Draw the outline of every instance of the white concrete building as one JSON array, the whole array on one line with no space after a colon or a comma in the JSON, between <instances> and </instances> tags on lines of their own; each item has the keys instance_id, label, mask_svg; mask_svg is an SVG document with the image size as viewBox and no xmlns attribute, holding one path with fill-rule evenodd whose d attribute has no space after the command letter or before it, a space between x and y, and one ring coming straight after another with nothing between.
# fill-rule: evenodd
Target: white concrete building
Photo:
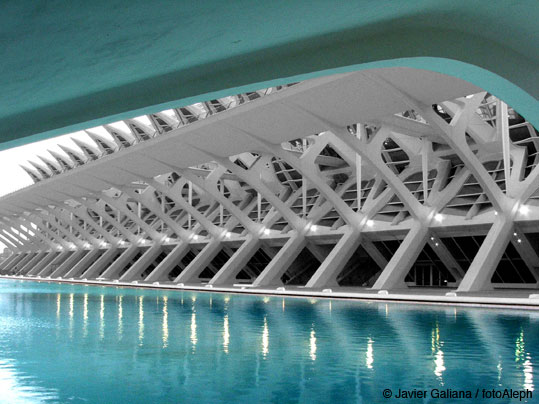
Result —
<instances>
[{"instance_id":1,"label":"white concrete building","mask_svg":"<svg viewBox=\"0 0 539 404\"><path fill-rule=\"evenodd\" d=\"M105 124L106 134L88 131L93 143L77 142L78 149L64 148L64 154L54 153L22 163L36 184L0 198L0 239L13 253L0 264L1 275L64 281L255 292L441 301L498 302L536 305L539 285L539 139L537 130L511 107L480 88L459 79L426 70L396 67L340 74L199 103L125 121L125 131Z\"/></svg>"}]
</instances>

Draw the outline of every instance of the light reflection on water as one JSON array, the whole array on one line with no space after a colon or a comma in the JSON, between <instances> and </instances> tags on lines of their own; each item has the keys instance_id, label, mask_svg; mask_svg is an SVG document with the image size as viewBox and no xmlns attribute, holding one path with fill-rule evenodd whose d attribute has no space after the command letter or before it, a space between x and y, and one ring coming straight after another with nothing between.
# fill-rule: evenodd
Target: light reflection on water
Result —
<instances>
[{"instance_id":1,"label":"light reflection on water","mask_svg":"<svg viewBox=\"0 0 539 404\"><path fill-rule=\"evenodd\" d=\"M382 398L382 389L476 389L509 388L534 390L537 382L537 359L539 355L539 312L454 308L310 299L291 299L76 286L0 280L0 402L18 403L57 402L141 402L310 402L392 402Z\"/></svg>"}]
</instances>

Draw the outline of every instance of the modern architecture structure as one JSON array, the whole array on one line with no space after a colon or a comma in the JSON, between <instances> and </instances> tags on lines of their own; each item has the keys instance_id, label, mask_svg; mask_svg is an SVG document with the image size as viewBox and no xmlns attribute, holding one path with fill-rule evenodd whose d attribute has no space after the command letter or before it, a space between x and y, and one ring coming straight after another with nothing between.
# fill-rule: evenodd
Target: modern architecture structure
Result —
<instances>
[{"instance_id":1,"label":"modern architecture structure","mask_svg":"<svg viewBox=\"0 0 539 404\"><path fill-rule=\"evenodd\" d=\"M36 184L0 198L0 207L3 217L0 237L15 253L1 265L3 274L38 278L240 289L324 291L392 291L413 287L436 287L438 291L479 292L495 288L525 289L531 295L539 282L538 218L539 174L536 129L507 104L465 81L436 73L406 68L390 68L336 75L227 97L124 121L124 127L105 125L106 135L88 131L93 144L77 141L78 149L64 148L66 156L53 153L24 167Z\"/></svg>"},{"instance_id":2,"label":"modern architecture structure","mask_svg":"<svg viewBox=\"0 0 539 404\"><path fill-rule=\"evenodd\" d=\"M99 131L87 129L92 142L77 141L77 149L67 148L22 164L36 184L0 198L0 239L13 253L0 264L1 275L43 279L163 287L208 288L216 290L478 302L495 302L501 295L506 303L539 305L539 166L536 35L526 36L536 24L515 5L508 13L500 1L485 11L472 29L466 19L452 21L460 5L466 17L473 13L468 3L452 2L445 11L426 2L412 2L384 12L375 4L366 5L361 20L328 23L319 36L314 28L303 35L298 27L283 31L284 45L270 41L270 34L262 32L258 41L265 53L250 45L240 45L241 52L215 50L222 65L212 72L205 52L171 72L142 77L140 61L133 63L129 85L113 74L100 90L90 74L87 93L77 94L67 83L57 100L39 90L27 120L17 122L18 104L0 118L2 128L12 146L24 136L46 137L64 130L104 124ZM512 37L498 38L491 22L498 17L501 25L514 24L517 12L521 29ZM427 21L433 14L448 24L443 30ZM182 72L186 74L182 89L171 83ZM337 5L334 12L345 15L351 6ZM122 125L109 124L121 118ZM94 16L100 24L104 15Z\"/></svg>"}]
</instances>

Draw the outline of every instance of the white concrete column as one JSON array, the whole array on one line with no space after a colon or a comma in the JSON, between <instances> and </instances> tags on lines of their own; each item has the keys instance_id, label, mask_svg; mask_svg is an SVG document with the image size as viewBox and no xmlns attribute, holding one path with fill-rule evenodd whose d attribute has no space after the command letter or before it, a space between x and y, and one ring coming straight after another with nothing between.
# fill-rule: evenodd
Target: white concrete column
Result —
<instances>
[{"instance_id":1,"label":"white concrete column","mask_svg":"<svg viewBox=\"0 0 539 404\"><path fill-rule=\"evenodd\" d=\"M320 288L332 286L337 286L336 278L360 245L361 236L360 232L353 229L348 229L337 243L309 281L307 282L306 287L311 288Z\"/></svg>"},{"instance_id":2,"label":"white concrete column","mask_svg":"<svg viewBox=\"0 0 539 404\"><path fill-rule=\"evenodd\" d=\"M155 245L151 247L120 277L120 281L128 282L134 280L140 280L140 274L144 272L151 263L161 254L162 250L162 245Z\"/></svg>"},{"instance_id":3,"label":"white concrete column","mask_svg":"<svg viewBox=\"0 0 539 404\"><path fill-rule=\"evenodd\" d=\"M244 242L236 252L231 257L226 263L210 281L209 284L216 285L233 284L237 275L247 264L251 258L258 250L261 243L257 236L248 236Z\"/></svg>"},{"instance_id":4,"label":"white concrete column","mask_svg":"<svg viewBox=\"0 0 539 404\"><path fill-rule=\"evenodd\" d=\"M33 275L37 274L37 273L41 272L41 270L55 259L58 255L57 251L52 251L48 253L46 257L42 260L33 268L26 274L26 276Z\"/></svg>"},{"instance_id":5,"label":"white concrete column","mask_svg":"<svg viewBox=\"0 0 539 404\"><path fill-rule=\"evenodd\" d=\"M519 235L517 240L513 239L512 244L515 248L536 280L539 283L539 257L536 251L523 232L519 231Z\"/></svg>"},{"instance_id":6,"label":"white concrete column","mask_svg":"<svg viewBox=\"0 0 539 404\"><path fill-rule=\"evenodd\" d=\"M183 258L189 251L190 247L188 243L184 242L180 242L167 256L148 276L145 280L147 282L154 282L163 280L169 273Z\"/></svg>"},{"instance_id":7,"label":"white concrete column","mask_svg":"<svg viewBox=\"0 0 539 404\"><path fill-rule=\"evenodd\" d=\"M19 251L26 248L25 244L17 238L15 238L13 234L9 232L4 229L2 229L0 235L1 240L8 246L14 250Z\"/></svg>"},{"instance_id":8,"label":"white concrete column","mask_svg":"<svg viewBox=\"0 0 539 404\"><path fill-rule=\"evenodd\" d=\"M362 157L359 153L355 153L356 157L356 182L357 208L358 213L361 211L362 183ZM357 132L356 136L359 142L366 138L366 129L365 124L361 123L357 125Z\"/></svg>"},{"instance_id":9,"label":"white concrete column","mask_svg":"<svg viewBox=\"0 0 539 404\"><path fill-rule=\"evenodd\" d=\"M117 253L118 249L119 248L113 247L109 249L96 261L85 271L78 275L74 275L73 277L92 279L98 276L100 272L102 272L104 268L112 263Z\"/></svg>"},{"instance_id":10,"label":"white concrete column","mask_svg":"<svg viewBox=\"0 0 539 404\"><path fill-rule=\"evenodd\" d=\"M27 263L33 259L34 255L34 253L33 252L30 252L26 253L22 253L22 259L17 260L14 265L14 267L17 267L18 269L22 269Z\"/></svg>"},{"instance_id":11,"label":"white concrete column","mask_svg":"<svg viewBox=\"0 0 539 404\"><path fill-rule=\"evenodd\" d=\"M187 283L191 281L197 277L210 263L213 259L219 252L222 248L221 240L216 239L212 239L177 277L174 279L174 283Z\"/></svg>"},{"instance_id":12,"label":"white concrete column","mask_svg":"<svg viewBox=\"0 0 539 404\"><path fill-rule=\"evenodd\" d=\"M374 261L378 266L379 268L383 269L387 266L388 262L384 256L379 250L373 243L373 242L365 237L363 237L361 241L361 246Z\"/></svg>"},{"instance_id":13,"label":"white concrete column","mask_svg":"<svg viewBox=\"0 0 539 404\"><path fill-rule=\"evenodd\" d=\"M138 225L141 231L142 231L149 236L154 240L158 241L164 236L157 231L140 218L140 211L138 215L128 209L125 200L127 195L123 195L121 199L114 199L103 194L101 196L101 200L107 203L108 205L117 209L124 215L131 219L134 223ZM140 209L140 202L136 204Z\"/></svg>"},{"instance_id":14,"label":"white concrete column","mask_svg":"<svg viewBox=\"0 0 539 404\"><path fill-rule=\"evenodd\" d=\"M89 251L87 250L79 250L77 251L76 251L67 259L55 270L50 274L51 279L52 278L58 277L60 276L72 267L75 263L80 261L85 255L89 253Z\"/></svg>"},{"instance_id":15,"label":"white concrete column","mask_svg":"<svg viewBox=\"0 0 539 404\"><path fill-rule=\"evenodd\" d=\"M99 277L99 279L116 279L121 270L136 256L138 252L141 247L136 245L132 245L124 251Z\"/></svg>"},{"instance_id":16,"label":"white concrete column","mask_svg":"<svg viewBox=\"0 0 539 404\"><path fill-rule=\"evenodd\" d=\"M302 234L296 234L290 237L290 238L274 257L253 283L253 286L260 287L278 284L281 284L280 278L286 271L301 252L306 245L306 237Z\"/></svg>"},{"instance_id":17,"label":"white concrete column","mask_svg":"<svg viewBox=\"0 0 539 404\"><path fill-rule=\"evenodd\" d=\"M63 226L67 224L63 222L61 217L57 216L57 212L51 211L46 211L48 212L42 211L36 214L36 216L41 218L44 222L48 222L52 226L56 228L60 233L64 235L66 239L70 240L70 242L76 245L80 248L83 248L84 243L67 229Z\"/></svg>"},{"instance_id":18,"label":"white concrete column","mask_svg":"<svg viewBox=\"0 0 539 404\"><path fill-rule=\"evenodd\" d=\"M102 219L104 219L110 224L114 227L129 241L134 244L138 242L139 236L134 234L124 226L117 220L108 214L105 210L100 204L96 203L91 203L87 201L81 201L82 204L93 211L99 215L100 219L100 226L102 226Z\"/></svg>"},{"instance_id":19,"label":"white concrete column","mask_svg":"<svg viewBox=\"0 0 539 404\"><path fill-rule=\"evenodd\" d=\"M63 279L73 278L75 277L84 271L99 257L103 250L98 249L94 249L87 254L72 268L65 273L65 275L59 272L60 271L56 271L50 276L65 278Z\"/></svg>"},{"instance_id":20,"label":"white concrete column","mask_svg":"<svg viewBox=\"0 0 539 404\"><path fill-rule=\"evenodd\" d=\"M427 240L429 229L419 221L415 221L405 238L393 256L376 281L372 288L376 290L386 289L405 288L404 279L417 259L423 248Z\"/></svg>"},{"instance_id":21,"label":"white concrete column","mask_svg":"<svg viewBox=\"0 0 539 404\"><path fill-rule=\"evenodd\" d=\"M458 288L456 292L471 292L485 290L491 288L491 278L500 260L504 253L511 236L513 229L513 220L502 215L497 215L493 224Z\"/></svg>"},{"instance_id":22,"label":"white concrete column","mask_svg":"<svg viewBox=\"0 0 539 404\"><path fill-rule=\"evenodd\" d=\"M509 132L508 111L507 104L497 98L496 107L496 124L497 136L502 142L502 147L504 171L506 194L511 195L511 157L510 150L511 142Z\"/></svg>"},{"instance_id":23,"label":"white concrete column","mask_svg":"<svg viewBox=\"0 0 539 404\"><path fill-rule=\"evenodd\" d=\"M56 265L60 265L74 253L71 251L64 251L58 255L55 259L41 270L37 275L39 277L45 277L49 275L53 270Z\"/></svg>"},{"instance_id":24,"label":"white concrete column","mask_svg":"<svg viewBox=\"0 0 539 404\"><path fill-rule=\"evenodd\" d=\"M18 264L24 259L25 255L24 253L21 253L17 254L13 254L12 258L14 258L7 264L6 265L5 269L6 271L10 271L12 270L16 267L18 267Z\"/></svg>"},{"instance_id":25,"label":"white concrete column","mask_svg":"<svg viewBox=\"0 0 539 404\"><path fill-rule=\"evenodd\" d=\"M74 208L66 204L63 208L64 209L79 219L84 221L87 233L88 231L88 227L91 227L98 233L107 241L111 244L115 244L119 241L108 232L103 229L99 224L92 219L88 213L89 205L82 205L78 208ZM115 228L114 222L110 224Z\"/></svg>"},{"instance_id":26,"label":"white concrete column","mask_svg":"<svg viewBox=\"0 0 539 404\"><path fill-rule=\"evenodd\" d=\"M20 258L20 257L18 254L14 253L1 263L0 264L0 270L2 271L10 269L11 266L14 261Z\"/></svg>"},{"instance_id":27,"label":"white concrete column","mask_svg":"<svg viewBox=\"0 0 539 404\"><path fill-rule=\"evenodd\" d=\"M443 241L431 235L428 240L429 245L451 274L455 278L456 282L460 281L464 275L464 271L458 262L449 251L443 242Z\"/></svg>"},{"instance_id":28,"label":"white concrete column","mask_svg":"<svg viewBox=\"0 0 539 404\"><path fill-rule=\"evenodd\" d=\"M20 268L15 272L14 270L14 273L18 275L20 274L22 275L26 273L44 258L47 254L47 252L43 251L39 252L37 252L34 256L27 264L22 267L18 267Z\"/></svg>"}]
</instances>

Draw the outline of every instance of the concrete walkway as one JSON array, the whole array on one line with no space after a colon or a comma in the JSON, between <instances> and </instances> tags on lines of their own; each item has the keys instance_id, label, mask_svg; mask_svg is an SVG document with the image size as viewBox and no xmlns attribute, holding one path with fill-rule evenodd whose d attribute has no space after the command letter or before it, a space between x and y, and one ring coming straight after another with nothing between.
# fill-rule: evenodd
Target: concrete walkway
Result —
<instances>
[{"instance_id":1,"label":"concrete walkway","mask_svg":"<svg viewBox=\"0 0 539 404\"><path fill-rule=\"evenodd\" d=\"M217 286L196 284L174 284L170 282L157 282L151 283L92 280L62 279L16 276L0 276L0 279L9 279L30 281L92 285L152 289L188 291L264 295L308 298L311 297L331 299L347 299L387 302L403 302L408 303L483 307L499 307L517 309L539 310L539 291L522 289L502 290L496 290L473 293L456 293L450 289L434 288L414 288L386 291L377 291L366 288L354 287L342 287L319 290L294 286L268 287L253 287L246 285Z\"/></svg>"}]
</instances>

